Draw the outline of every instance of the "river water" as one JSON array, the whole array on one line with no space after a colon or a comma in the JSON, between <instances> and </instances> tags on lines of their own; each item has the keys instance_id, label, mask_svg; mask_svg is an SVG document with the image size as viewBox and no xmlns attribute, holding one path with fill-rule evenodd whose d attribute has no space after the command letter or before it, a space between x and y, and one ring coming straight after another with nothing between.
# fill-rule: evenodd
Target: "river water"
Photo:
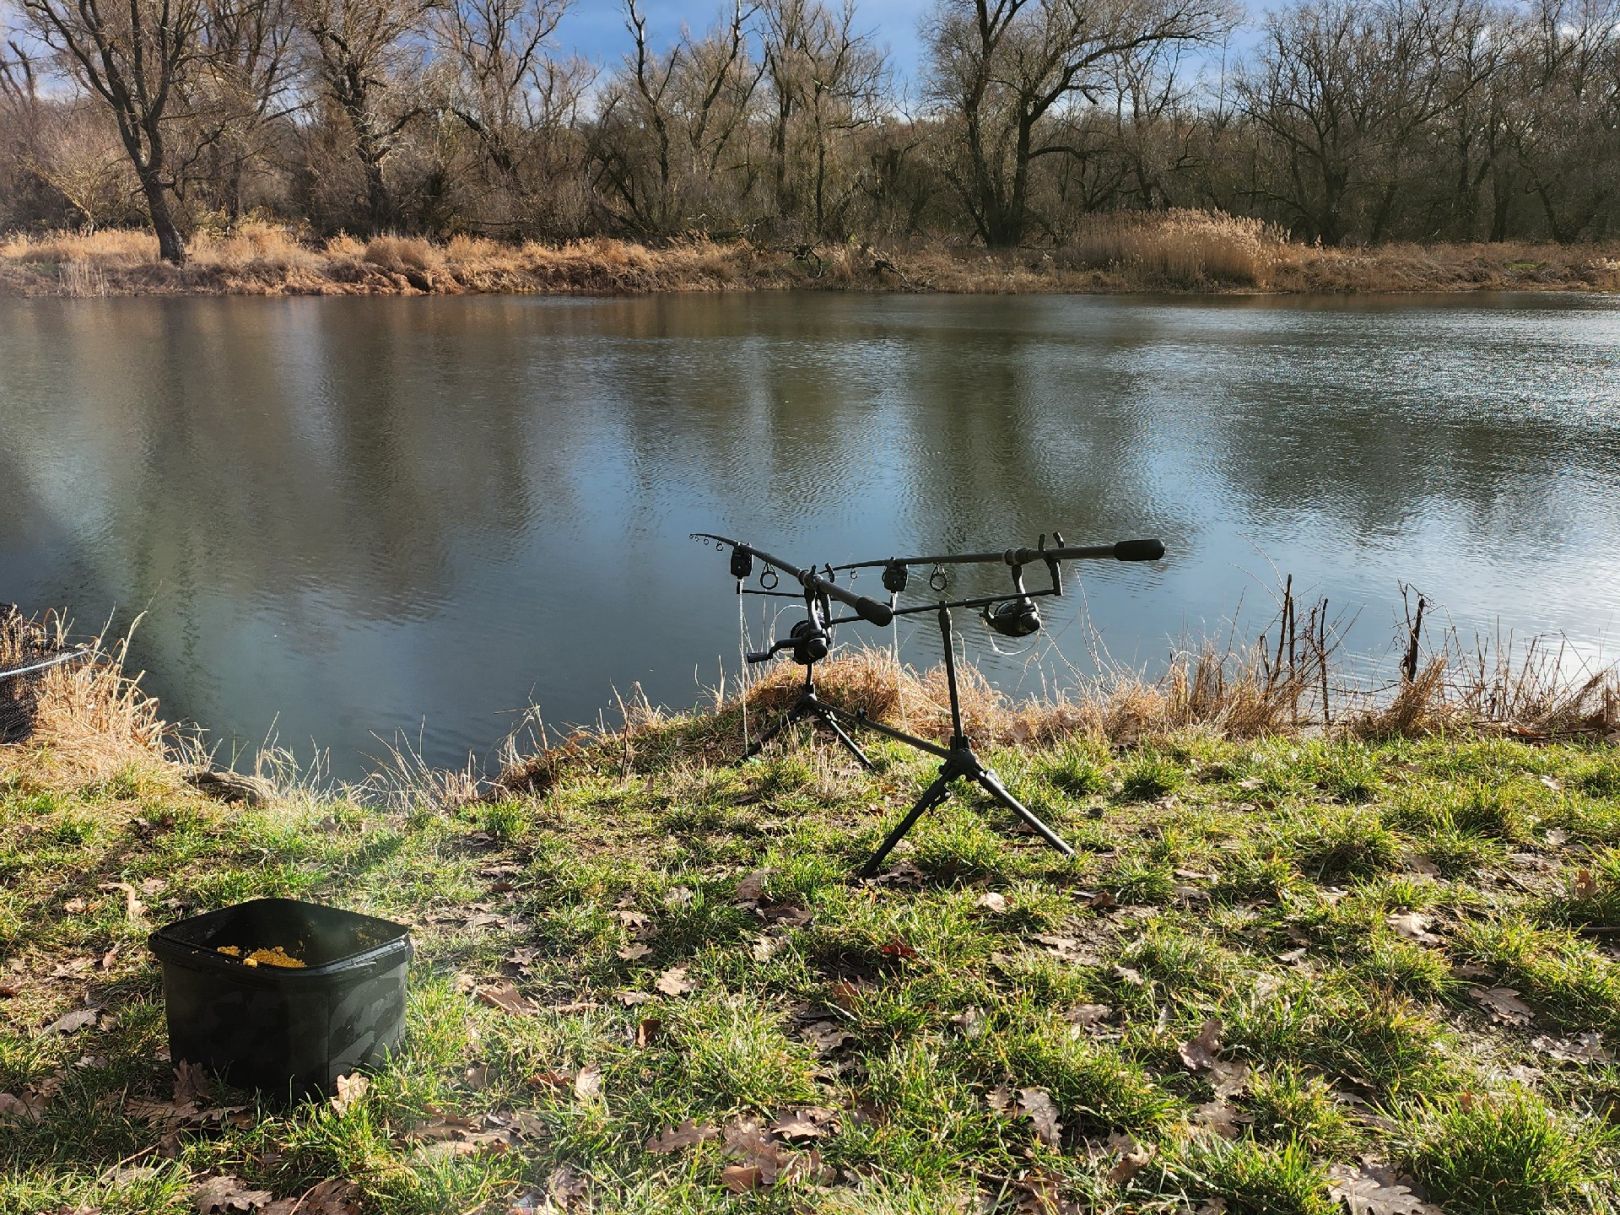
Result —
<instances>
[{"instance_id":1,"label":"river water","mask_svg":"<svg viewBox=\"0 0 1620 1215\"><path fill-rule=\"evenodd\" d=\"M682 707L738 665L738 607L722 556L688 541L689 531L724 531L803 564L1024 544L1055 528L1072 544L1159 535L1170 551L1157 566L1089 562L1034 644L995 640L963 615L965 649L1013 690L1068 680L1102 647L1117 663L1154 665L1179 639L1204 634L1257 633L1272 610L1279 572L1331 603L1352 651L1382 655L1400 616L1398 583L1410 582L1464 633L1558 634L1590 661L1620 624L1620 306L1612 298L1528 296L1327 300L741 295L610 299L245 299L0 301L0 599L36 609L65 604L85 631L144 612L132 652L169 714L199 722L228 751L273 737L301 752L329 748L334 773L353 777L400 736L438 765L486 752L532 702L553 725L587 721L638 682L652 701ZM926 618L901 629L908 659L938 658ZM964 570L952 592L1000 591L1006 572ZM756 642L768 623L755 605L746 622Z\"/></svg>"}]
</instances>

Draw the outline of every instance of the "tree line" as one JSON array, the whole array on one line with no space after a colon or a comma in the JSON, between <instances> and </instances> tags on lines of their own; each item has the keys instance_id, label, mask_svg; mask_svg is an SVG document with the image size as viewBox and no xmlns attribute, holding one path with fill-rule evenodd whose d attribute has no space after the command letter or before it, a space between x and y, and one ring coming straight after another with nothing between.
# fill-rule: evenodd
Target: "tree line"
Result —
<instances>
[{"instance_id":1,"label":"tree line","mask_svg":"<svg viewBox=\"0 0 1620 1215\"><path fill-rule=\"evenodd\" d=\"M1603 239L1620 221L1620 0L1290 0L1249 28L1231 0L940 0L920 30L923 64L916 80L901 80L852 0L734 0L711 26L661 42L648 34L645 0L624 0L624 54L606 66L566 53L558 34L571 0L14 0L19 13L0 51L0 228L148 224L168 261L183 262L188 233L259 216L318 234L391 231L549 239L604 233L654 240L694 233L800 243L857 239L974 239L992 248L1061 244L1090 213L1191 207L1259 217L1323 244L1413 240Z\"/></svg>"}]
</instances>

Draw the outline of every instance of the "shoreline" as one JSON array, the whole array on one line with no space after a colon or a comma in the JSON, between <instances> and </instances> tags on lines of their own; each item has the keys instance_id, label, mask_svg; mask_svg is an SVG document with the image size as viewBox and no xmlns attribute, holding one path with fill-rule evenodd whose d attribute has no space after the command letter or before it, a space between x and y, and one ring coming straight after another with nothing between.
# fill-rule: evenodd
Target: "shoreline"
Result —
<instances>
[{"instance_id":1,"label":"shoreline","mask_svg":"<svg viewBox=\"0 0 1620 1215\"><path fill-rule=\"evenodd\" d=\"M128 230L0 239L0 298L86 298L145 296L441 296L469 294L595 296L802 290L878 294L1050 294L1275 297L1525 292L1602 294L1620 291L1620 246L1484 245L1391 245L1368 249L1329 249L1283 241L1237 243L1224 229L1160 232L1064 247L997 252L938 244L820 245L811 250L699 239L660 245L596 238L559 244L508 244L460 236L444 242L398 236L304 242L282 228L252 223L225 234L196 237L186 266L173 267L158 260L154 239Z\"/></svg>"}]
</instances>

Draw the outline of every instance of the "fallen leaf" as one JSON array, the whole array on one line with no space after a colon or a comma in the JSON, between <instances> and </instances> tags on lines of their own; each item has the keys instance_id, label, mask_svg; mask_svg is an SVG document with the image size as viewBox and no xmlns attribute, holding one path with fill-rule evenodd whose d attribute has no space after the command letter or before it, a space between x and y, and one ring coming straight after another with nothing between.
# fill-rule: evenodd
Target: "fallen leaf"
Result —
<instances>
[{"instance_id":1,"label":"fallen leaf","mask_svg":"<svg viewBox=\"0 0 1620 1215\"><path fill-rule=\"evenodd\" d=\"M1590 870L1586 868L1580 868L1571 883L1571 892L1576 899L1587 900L1595 898L1599 893L1599 884Z\"/></svg>"},{"instance_id":2,"label":"fallen leaf","mask_svg":"<svg viewBox=\"0 0 1620 1215\"><path fill-rule=\"evenodd\" d=\"M1008 904L1004 895L998 892L986 892L977 897L976 906L995 913L1004 913L1007 909Z\"/></svg>"},{"instance_id":3,"label":"fallen leaf","mask_svg":"<svg viewBox=\"0 0 1620 1215\"><path fill-rule=\"evenodd\" d=\"M355 1183L341 1179L328 1179L318 1183L299 1197L279 1200L266 1209L264 1215L360 1215L362 1209L360 1189Z\"/></svg>"},{"instance_id":4,"label":"fallen leaf","mask_svg":"<svg viewBox=\"0 0 1620 1215\"><path fill-rule=\"evenodd\" d=\"M821 1107L806 1107L779 1115L769 1128L769 1132L785 1140L815 1139L825 1136L835 1127L837 1116L834 1111Z\"/></svg>"},{"instance_id":5,"label":"fallen leaf","mask_svg":"<svg viewBox=\"0 0 1620 1215\"><path fill-rule=\"evenodd\" d=\"M81 914L87 909L88 905L86 899L79 897L74 897L66 900L63 905L63 910L68 913L73 914Z\"/></svg>"},{"instance_id":6,"label":"fallen leaf","mask_svg":"<svg viewBox=\"0 0 1620 1215\"><path fill-rule=\"evenodd\" d=\"M739 880L734 892L734 899L739 902L757 903L765 897L765 889L769 874L765 871L756 871Z\"/></svg>"},{"instance_id":7,"label":"fallen leaf","mask_svg":"<svg viewBox=\"0 0 1620 1215\"><path fill-rule=\"evenodd\" d=\"M1032 1121L1037 1139L1051 1147L1061 1147L1061 1126L1056 1105L1045 1090L1038 1088L1024 1088L1019 1090L1018 1107Z\"/></svg>"},{"instance_id":8,"label":"fallen leaf","mask_svg":"<svg viewBox=\"0 0 1620 1215\"><path fill-rule=\"evenodd\" d=\"M46 1025L43 1032L67 1035L87 1026L94 1028L100 1009L93 1006L71 1012Z\"/></svg>"},{"instance_id":9,"label":"fallen leaf","mask_svg":"<svg viewBox=\"0 0 1620 1215\"><path fill-rule=\"evenodd\" d=\"M741 1194L764 1185L762 1169L757 1166L742 1164L733 1164L721 1169L721 1183L726 1189L735 1194Z\"/></svg>"},{"instance_id":10,"label":"fallen leaf","mask_svg":"<svg viewBox=\"0 0 1620 1215\"><path fill-rule=\"evenodd\" d=\"M1089 1028L1107 1020L1113 1013L1111 1006L1104 1004L1079 1004L1070 1008L1065 1017L1076 1027Z\"/></svg>"},{"instance_id":11,"label":"fallen leaf","mask_svg":"<svg viewBox=\"0 0 1620 1215\"><path fill-rule=\"evenodd\" d=\"M533 1015L538 1011L537 1007L520 993L510 981L503 980L490 986L480 986L475 989L477 998L482 1002L513 1015L526 1016Z\"/></svg>"},{"instance_id":12,"label":"fallen leaf","mask_svg":"<svg viewBox=\"0 0 1620 1215\"><path fill-rule=\"evenodd\" d=\"M464 1079L468 1087L475 1091L482 1091L488 1087L491 1072L488 1065L480 1064L468 1065L464 1072Z\"/></svg>"},{"instance_id":13,"label":"fallen leaf","mask_svg":"<svg viewBox=\"0 0 1620 1215\"><path fill-rule=\"evenodd\" d=\"M640 1020L637 1027L635 1039L636 1046L645 1047L650 1045L657 1040L663 1024L662 1019L655 1017L648 1017Z\"/></svg>"},{"instance_id":14,"label":"fallen leaf","mask_svg":"<svg viewBox=\"0 0 1620 1215\"><path fill-rule=\"evenodd\" d=\"M688 977L687 967L673 967L663 972L655 982L656 989L663 994L673 997L679 997L694 991L696 986Z\"/></svg>"},{"instance_id":15,"label":"fallen leaf","mask_svg":"<svg viewBox=\"0 0 1620 1215\"><path fill-rule=\"evenodd\" d=\"M1011 1115L1017 1108L1016 1098L1011 1088L1005 1085L998 1085L990 1090L986 1096L986 1102L993 1111L1005 1115Z\"/></svg>"},{"instance_id":16,"label":"fallen leaf","mask_svg":"<svg viewBox=\"0 0 1620 1215\"><path fill-rule=\"evenodd\" d=\"M627 1007L639 1006L653 1001L657 998L649 993L638 991L623 991L617 994L618 1000Z\"/></svg>"},{"instance_id":17,"label":"fallen leaf","mask_svg":"<svg viewBox=\"0 0 1620 1215\"><path fill-rule=\"evenodd\" d=\"M1250 1074L1249 1065L1239 1062L1217 1061L1210 1070L1208 1077L1217 1100L1225 1100L1241 1092L1246 1085Z\"/></svg>"},{"instance_id":18,"label":"fallen leaf","mask_svg":"<svg viewBox=\"0 0 1620 1215\"><path fill-rule=\"evenodd\" d=\"M905 960L915 959L918 955L915 949L900 939L895 938L882 945L879 951L883 956L894 959Z\"/></svg>"},{"instance_id":19,"label":"fallen leaf","mask_svg":"<svg viewBox=\"0 0 1620 1215\"><path fill-rule=\"evenodd\" d=\"M1196 1072L1210 1070L1217 1061L1222 1023L1218 1018L1208 1018L1194 1037L1179 1047L1179 1054L1184 1064L1191 1070Z\"/></svg>"},{"instance_id":20,"label":"fallen leaf","mask_svg":"<svg viewBox=\"0 0 1620 1215\"><path fill-rule=\"evenodd\" d=\"M1224 1101L1216 1101L1197 1106L1193 1112L1193 1122L1205 1127L1226 1138L1237 1138L1240 1133L1240 1124L1250 1120L1239 1112L1236 1108Z\"/></svg>"},{"instance_id":21,"label":"fallen leaf","mask_svg":"<svg viewBox=\"0 0 1620 1215\"><path fill-rule=\"evenodd\" d=\"M617 952L617 956L626 961L635 962L650 955L654 951L648 946L637 941L620 948Z\"/></svg>"},{"instance_id":22,"label":"fallen leaf","mask_svg":"<svg viewBox=\"0 0 1620 1215\"><path fill-rule=\"evenodd\" d=\"M1416 911L1401 913L1393 913L1386 918L1386 922L1399 935L1407 939L1424 944L1438 944L1442 939L1428 931L1428 917Z\"/></svg>"},{"instance_id":23,"label":"fallen leaf","mask_svg":"<svg viewBox=\"0 0 1620 1215\"><path fill-rule=\"evenodd\" d=\"M1155 1154L1155 1146L1139 1144L1128 1135L1117 1135L1110 1138L1110 1145L1122 1153L1107 1175L1107 1180L1118 1187L1126 1184L1140 1172Z\"/></svg>"},{"instance_id":24,"label":"fallen leaf","mask_svg":"<svg viewBox=\"0 0 1620 1215\"><path fill-rule=\"evenodd\" d=\"M838 1049L853 1039L855 1035L831 1021L818 1021L804 1026L800 1032L820 1054L827 1054Z\"/></svg>"},{"instance_id":25,"label":"fallen leaf","mask_svg":"<svg viewBox=\"0 0 1620 1215\"><path fill-rule=\"evenodd\" d=\"M369 1080L362 1074L339 1075L335 1082L336 1093L330 1100L331 1107L340 1115L346 1113L363 1100L369 1088Z\"/></svg>"},{"instance_id":26,"label":"fallen leaf","mask_svg":"<svg viewBox=\"0 0 1620 1215\"><path fill-rule=\"evenodd\" d=\"M219 1175L205 1179L193 1193L192 1200L198 1215L226 1215L237 1212L248 1213L261 1210L273 1200L273 1195L268 1191L252 1189L233 1175Z\"/></svg>"},{"instance_id":27,"label":"fallen leaf","mask_svg":"<svg viewBox=\"0 0 1620 1215\"><path fill-rule=\"evenodd\" d=\"M1469 994L1487 1013L1494 1022L1515 1026L1529 1024L1533 1015L1532 1010L1518 998L1518 992L1514 989L1502 986L1487 988L1471 988Z\"/></svg>"},{"instance_id":28,"label":"fallen leaf","mask_svg":"<svg viewBox=\"0 0 1620 1215\"><path fill-rule=\"evenodd\" d=\"M1145 985L1145 980L1137 969L1117 964L1114 968L1114 973L1121 981L1133 986L1141 987Z\"/></svg>"},{"instance_id":29,"label":"fallen leaf","mask_svg":"<svg viewBox=\"0 0 1620 1215\"><path fill-rule=\"evenodd\" d=\"M175 1103L182 1105L205 1101L212 1095L211 1084L202 1069L186 1060L181 1060L174 1068L173 1096Z\"/></svg>"},{"instance_id":30,"label":"fallen leaf","mask_svg":"<svg viewBox=\"0 0 1620 1215\"><path fill-rule=\"evenodd\" d=\"M119 891L123 893L125 898L125 910L127 918L134 922L143 919L146 908L134 886L125 882L102 883L100 889L104 891Z\"/></svg>"},{"instance_id":31,"label":"fallen leaf","mask_svg":"<svg viewBox=\"0 0 1620 1215\"><path fill-rule=\"evenodd\" d=\"M700 1124L688 1118L679 1126L649 1138L644 1147L645 1151L654 1154L670 1154L720 1135L720 1129L710 1124Z\"/></svg>"},{"instance_id":32,"label":"fallen leaf","mask_svg":"<svg viewBox=\"0 0 1620 1215\"><path fill-rule=\"evenodd\" d=\"M1440 1215L1440 1209L1419 1199L1407 1185L1397 1182L1386 1167L1344 1164L1336 1164L1329 1169L1328 1194L1346 1205L1350 1215Z\"/></svg>"},{"instance_id":33,"label":"fallen leaf","mask_svg":"<svg viewBox=\"0 0 1620 1215\"><path fill-rule=\"evenodd\" d=\"M600 1066L591 1064L581 1068L574 1078L573 1091L576 1099L587 1104L601 1099L603 1092L603 1081Z\"/></svg>"},{"instance_id":34,"label":"fallen leaf","mask_svg":"<svg viewBox=\"0 0 1620 1215\"><path fill-rule=\"evenodd\" d=\"M956 1026L960 1033L969 1040L977 1040L984 1032L986 1019L984 1014L979 1008L970 1008L950 1019L951 1023Z\"/></svg>"}]
</instances>

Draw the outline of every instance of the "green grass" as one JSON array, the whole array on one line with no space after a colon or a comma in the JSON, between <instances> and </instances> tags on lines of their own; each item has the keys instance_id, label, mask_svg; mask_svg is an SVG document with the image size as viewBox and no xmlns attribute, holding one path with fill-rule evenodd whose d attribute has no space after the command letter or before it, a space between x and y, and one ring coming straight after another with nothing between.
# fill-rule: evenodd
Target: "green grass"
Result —
<instances>
[{"instance_id":1,"label":"green grass","mask_svg":"<svg viewBox=\"0 0 1620 1215\"><path fill-rule=\"evenodd\" d=\"M1619 1052L1620 770L1611 750L1470 739L1389 742L1173 737L1118 752L1086 741L994 756L1000 771L1079 847L1071 862L1042 847L991 804L959 794L921 822L880 883L850 875L932 773L897 748L879 744L874 774L809 745L739 770L682 764L676 735L643 739L633 768L580 766L546 796L398 813L316 799L245 812L204 803L158 768L83 785L38 777L25 752L0 753L0 988L0 1153L0 1212L188 1213L201 1180L221 1173L289 1199L330 1178L352 1183L362 1210L403 1214L544 1209L548 1194L583 1189L573 1209L613 1212L921 1212L1075 1210L1333 1215L1335 1168L1387 1161L1412 1189L1450 1213L1615 1213ZM405 1044L347 1109L315 1101L283 1108L225 1091L213 1103L246 1108L223 1119L152 1122L140 1106L172 1095L159 981L143 940L157 923L266 893L313 898L410 923L415 941ZM721 1133L662 1154L648 1142L690 1121L722 1131L810 1110L812 1132L772 1147L789 1166L775 1184L734 1194L723 1184L740 1159ZM67 1036L43 1028L90 1001L108 1016ZM1529 1013L1494 1017L1480 993L1506 987ZM510 1012L478 996L509 983L528 1004ZM1213 1024L1216 1067L1189 1046ZM1057 1117L1046 1129L1029 1112L1044 1099ZM673 967L691 988L660 991ZM1134 1141L1138 1167L1116 1168Z\"/></svg>"}]
</instances>

